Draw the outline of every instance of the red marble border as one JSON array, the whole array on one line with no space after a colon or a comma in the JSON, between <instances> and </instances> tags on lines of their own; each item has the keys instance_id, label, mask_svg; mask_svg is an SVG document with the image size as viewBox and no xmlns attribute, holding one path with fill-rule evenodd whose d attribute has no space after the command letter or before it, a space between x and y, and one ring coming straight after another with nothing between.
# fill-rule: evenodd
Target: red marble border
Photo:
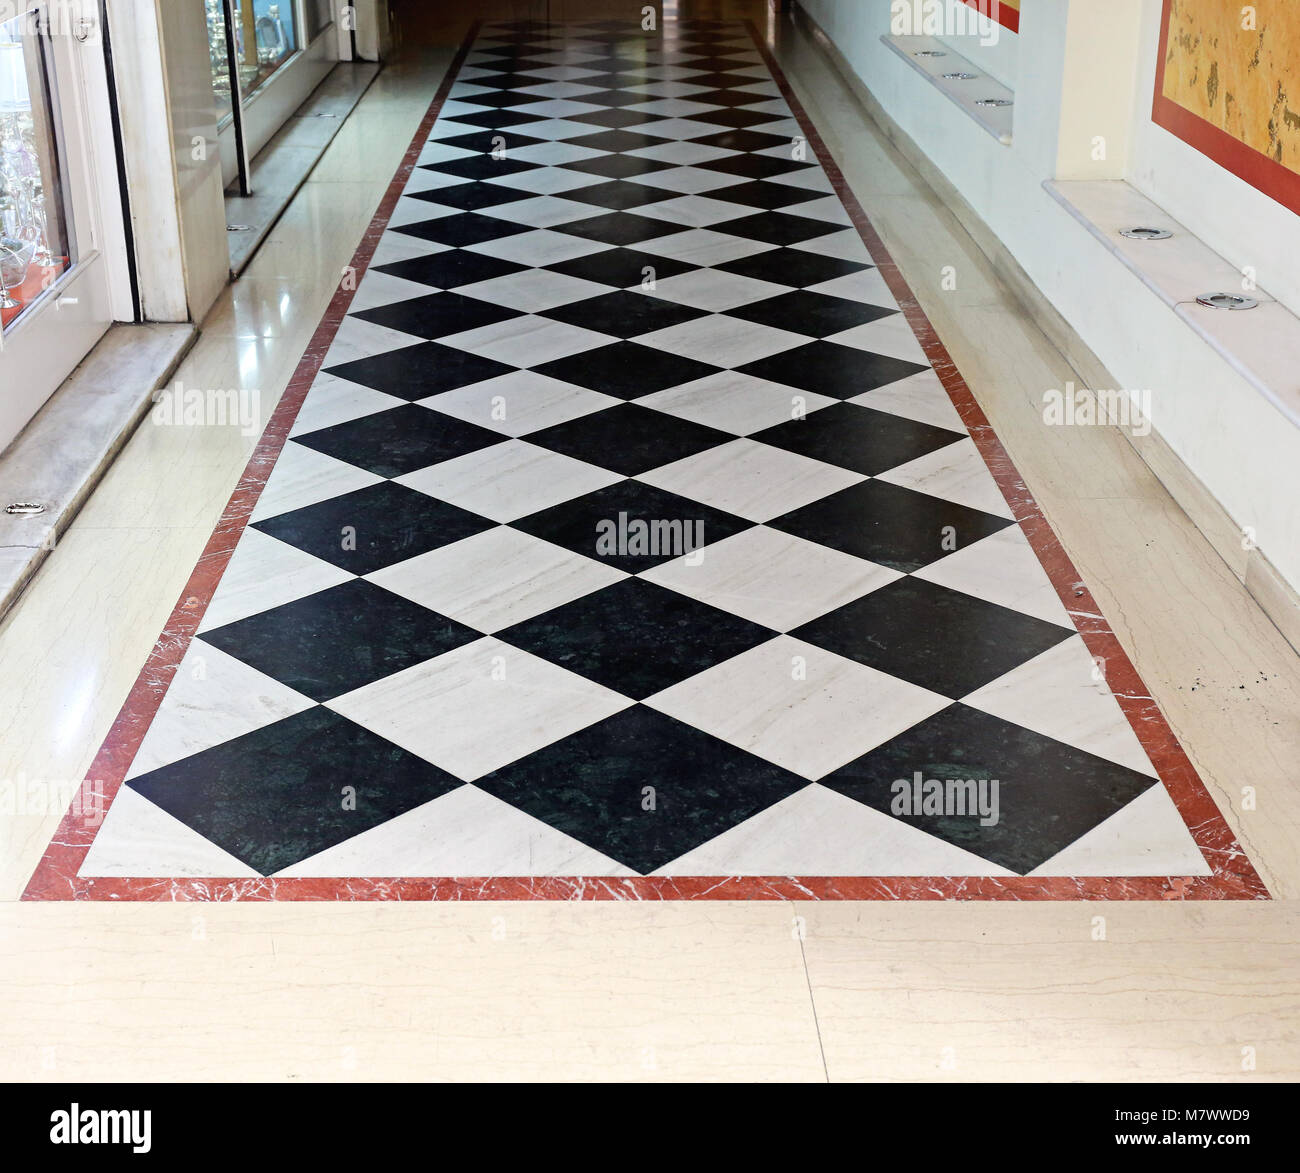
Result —
<instances>
[{"instance_id":1,"label":"red marble border","mask_svg":"<svg viewBox=\"0 0 1300 1173\"><path fill-rule=\"evenodd\" d=\"M993 432L987 420L752 22L745 24L832 183L1093 655L1105 657L1109 683L1214 873L1208 877L764 877L224 878L94 878L77 874L99 826L79 817L77 804L66 814L22 899L135 900L758 900L964 900L1267 899L1268 894ZM352 290L340 289L334 296L174 612L94 762L86 786L104 811L113 799L212 596L352 297ZM479 29L476 23L462 45L353 258L358 279L365 270L438 113Z\"/></svg>"},{"instance_id":2,"label":"red marble border","mask_svg":"<svg viewBox=\"0 0 1300 1173\"><path fill-rule=\"evenodd\" d=\"M1164 94L1172 0L1164 0L1152 110L1152 121L1245 182L1293 212L1300 214L1300 175L1177 103Z\"/></svg>"}]
</instances>

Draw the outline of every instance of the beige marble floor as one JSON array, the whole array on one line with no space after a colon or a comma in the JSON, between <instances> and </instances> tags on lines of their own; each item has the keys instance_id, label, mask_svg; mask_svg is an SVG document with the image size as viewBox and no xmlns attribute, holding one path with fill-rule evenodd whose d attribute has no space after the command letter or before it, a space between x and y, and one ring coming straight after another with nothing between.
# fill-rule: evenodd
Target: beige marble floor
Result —
<instances>
[{"instance_id":1,"label":"beige marble floor","mask_svg":"<svg viewBox=\"0 0 1300 1173\"><path fill-rule=\"evenodd\" d=\"M1117 432L1041 426L1041 392L1074 376L946 211L877 135L810 45L783 29L778 54L815 120L1089 585L1278 901L1263 905L504 904L426 905L22 905L16 899L172 607L256 439L229 428L142 427L0 631L0 779L20 780L26 801L0 814L0 1079L198 1078L203 1079L1276 1079L1300 1077L1300 807L1294 749L1300 742L1300 662ZM400 24L402 59L378 78L243 278L223 295L177 377L188 387L258 386L262 419L270 412L448 61L461 18ZM709 13L762 15L762 0L715 0ZM957 292L939 290L940 271L951 263L960 272ZM500 0L501 11L533 11L525 0ZM1255 787L1256 810L1243 810L1243 787Z\"/></svg>"}]
</instances>

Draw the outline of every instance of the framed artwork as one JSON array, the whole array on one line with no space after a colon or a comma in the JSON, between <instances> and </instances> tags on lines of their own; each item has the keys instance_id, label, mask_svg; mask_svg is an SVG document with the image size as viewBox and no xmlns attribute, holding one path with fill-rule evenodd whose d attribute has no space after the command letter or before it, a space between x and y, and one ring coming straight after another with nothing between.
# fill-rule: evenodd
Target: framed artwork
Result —
<instances>
[{"instance_id":1,"label":"framed artwork","mask_svg":"<svg viewBox=\"0 0 1300 1173\"><path fill-rule=\"evenodd\" d=\"M1155 123L1295 213L1300 213L1300 35L1300 4L1292 0L1260 0L1248 6L1216 0L1164 0L1152 118Z\"/></svg>"}]
</instances>

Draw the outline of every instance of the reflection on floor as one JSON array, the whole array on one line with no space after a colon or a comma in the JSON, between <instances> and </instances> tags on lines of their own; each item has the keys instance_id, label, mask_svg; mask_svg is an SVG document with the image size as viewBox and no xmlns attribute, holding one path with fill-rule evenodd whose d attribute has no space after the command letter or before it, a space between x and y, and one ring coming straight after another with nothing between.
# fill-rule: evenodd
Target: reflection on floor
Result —
<instances>
[{"instance_id":1,"label":"reflection on floor","mask_svg":"<svg viewBox=\"0 0 1300 1173\"><path fill-rule=\"evenodd\" d=\"M991 439L952 390L961 381L912 330L894 268L842 199L836 175L743 24L691 21L651 35L632 24L488 25L465 58L287 436L269 436L253 485L218 533L239 540L214 592L170 629L101 759L120 763L106 818L65 825L28 891L31 896L392 896L406 893L533 896L1154 896L1176 879L1179 894L1258 896L1264 892L1148 697L1117 699L1107 682L1136 678L1100 617L1060 599L1083 595L1024 489L988 470Z\"/></svg>"}]
</instances>

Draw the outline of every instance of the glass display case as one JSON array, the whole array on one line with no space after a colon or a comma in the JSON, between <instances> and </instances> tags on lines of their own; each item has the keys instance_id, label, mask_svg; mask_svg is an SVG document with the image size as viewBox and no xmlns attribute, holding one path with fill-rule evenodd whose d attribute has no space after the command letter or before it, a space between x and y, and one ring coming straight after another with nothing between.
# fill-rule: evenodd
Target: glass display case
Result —
<instances>
[{"instance_id":1,"label":"glass display case","mask_svg":"<svg viewBox=\"0 0 1300 1173\"><path fill-rule=\"evenodd\" d=\"M246 100L297 52L299 47L296 0L232 0L234 35L241 93ZM226 0L204 0L206 12L213 83L221 120L229 117L231 110L231 89L223 9Z\"/></svg>"},{"instance_id":2,"label":"glass display case","mask_svg":"<svg viewBox=\"0 0 1300 1173\"><path fill-rule=\"evenodd\" d=\"M59 144L55 136L47 38L28 14L0 23L0 325L6 328L22 313L37 302L76 260L62 180Z\"/></svg>"},{"instance_id":3,"label":"glass display case","mask_svg":"<svg viewBox=\"0 0 1300 1173\"><path fill-rule=\"evenodd\" d=\"M206 19L214 102L217 114L223 185L244 195L251 194L251 161L291 117L339 61L339 40L333 30L338 0L176 0L188 4L203 4ZM232 58L236 74L233 86L230 74Z\"/></svg>"},{"instance_id":4,"label":"glass display case","mask_svg":"<svg viewBox=\"0 0 1300 1173\"><path fill-rule=\"evenodd\" d=\"M335 0L303 0L304 30L304 38L306 42L312 41L334 21Z\"/></svg>"},{"instance_id":5,"label":"glass display case","mask_svg":"<svg viewBox=\"0 0 1300 1173\"><path fill-rule=\"evenodd\" d=\"M223 9L225 0L204 0L214 95L217 107L218 121L223 122L230 116L232 105L229 64L226 41Z\"/></svg>"}]
</instances>

